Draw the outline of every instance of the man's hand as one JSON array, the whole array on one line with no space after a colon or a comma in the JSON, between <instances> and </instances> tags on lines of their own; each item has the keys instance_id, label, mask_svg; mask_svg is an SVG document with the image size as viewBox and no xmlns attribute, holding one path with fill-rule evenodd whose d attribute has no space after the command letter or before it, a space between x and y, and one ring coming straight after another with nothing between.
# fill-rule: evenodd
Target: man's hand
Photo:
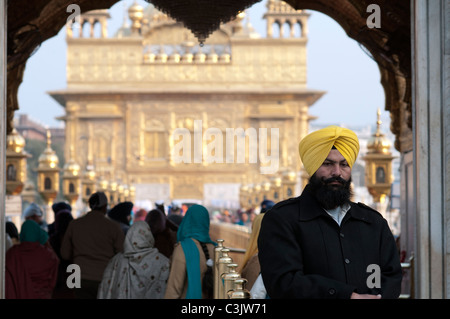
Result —
<instances>
[{"instance_id":1,"label":"man's hand","mask_svg":"<svg viewBox=\"0 0 450 319\"><path fill-rule=\"evenodd\" d=\"M379 293L378 295L362 294L355 293L353 292L350 299L381 299L381 295Z\"/></svg>"}]
</instances>

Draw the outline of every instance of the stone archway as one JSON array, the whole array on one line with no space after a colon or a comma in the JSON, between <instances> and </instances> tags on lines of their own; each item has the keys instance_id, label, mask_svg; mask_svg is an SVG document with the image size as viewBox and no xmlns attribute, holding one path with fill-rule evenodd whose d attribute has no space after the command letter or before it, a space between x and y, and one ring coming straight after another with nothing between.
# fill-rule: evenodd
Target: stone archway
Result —
<instances>
[{"instance_id":1,"label":"stone archway","mask_svg":"<svg viewBox=\"0 0 450 319\"><path fill-rule=\"evenodd\" d=\"M391 117L391 131L396 135L395 148L401 152L412 150L411 87L411 71L410 6L409 1L357 0L338 0L334 1L324 0L285 0L296 9L309 9L319 11L329 16L338 22L349 36L354 39L367 49L379 66L381 74L381 83L385 91L386 101L386 110L390 111ZM7 70L7 133L11 132L12 128L11 124L15 111L19 109L17 93L22 80L25 67L27 60L41 43L57 34L65 24L68 16L67 7L71 4L79 5L82 12L98 9L107 9L119 0L100 0L96 1L82 0L49 1L43 0L27 1L21 0L8 3ZM376 4L380 5L381 28L370 29L366 22L368 15L367 9L370 4ZM250 2L260 2L256 0Z\"/></svg>"},{"instance_id":2,"label":"stone archway","mask_svg":"<svg viewBox=\"0 0 450 319\"><path fill-rule=\"evenodd\" d=\"M411 52L415 52L411 42L411 1L403 0L386 1L382 0L284 0L296 9L308 9L318 11L331 17L341 25L349 37L361 44L371 55L379 67L381 76L381 83L384 89L386 98L386 108L391 114L391 131L396 135L395 148L403 154L413 151L412 84L412 61ZM26 61L41 43L57 34L65 24L69 13L65 11L70 4L78 4L83 12L98 9L107 9L119 1L117 0L100 0L96 1L82 0L35 0L30 3L24 0L8 2L7 17L7 133L12 132L12 121L15 111L19 109L17 94L24 72ZM366 24L368 15L367 9L370 4L376 4L380 5L381 27L370 29ZM414 203L419 207L420 201L414 199ZM426 132L427 128L423 126L422 131Z\"/></svg>"}]
</instances>

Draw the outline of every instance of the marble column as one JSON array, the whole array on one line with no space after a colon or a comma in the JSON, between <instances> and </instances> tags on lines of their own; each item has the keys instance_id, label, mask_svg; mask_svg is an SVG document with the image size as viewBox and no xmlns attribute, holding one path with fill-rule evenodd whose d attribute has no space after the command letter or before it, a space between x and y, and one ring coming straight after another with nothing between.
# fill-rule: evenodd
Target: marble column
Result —
<instances>
[{"instance_id":1,"label":"marble column","mask_svg":"<svg viewBox=\"0 0 450 319\"><path fill-rule=\"evenodd\" d=\"M413 0L412 5L412 31L413 107L414 181L416 221L415 230L416 249L415 256L415 298L450 298L450 244L448 236L450 235L450 82L450 0Z\"/></svg>"}]
</instances>

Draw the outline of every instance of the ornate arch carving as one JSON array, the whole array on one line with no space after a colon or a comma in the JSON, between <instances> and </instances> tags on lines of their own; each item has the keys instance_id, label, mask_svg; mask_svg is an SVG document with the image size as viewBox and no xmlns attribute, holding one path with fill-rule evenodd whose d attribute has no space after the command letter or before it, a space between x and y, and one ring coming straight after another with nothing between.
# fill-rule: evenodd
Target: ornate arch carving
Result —
<instances>
[{"instance_id":1,"label":"ornate arch carving","mask_svg":"<svg viewBox=\"0 0 450 319\"><path fill-rule=\"evenodd\" d=\"M397 150L404 152L412 149L411 88L411 46L410 23L410 1L400 0L285 0L296 9L307 9L319 11L329 16L338 22L350 37L356 40L369 52L380 68L381 76L381 83L385 91L386 100L385 107L391 114L391 130L396 136L395 146ZM11 133L14 111L19 109L17 96L18 88L22 80L26 62L35 50L41 43L57 34L65 24L68 16L66 9L69 4L78 4L83 12L98 9L107 9L119 0L36 0L30 1L18 0L8 2L7 71L7 112L8 122L7 133ZM367 10L368 4L378 4L381 9L381 28L368 29L366 22L368 15Z\"/></svg>"}]
</instances>

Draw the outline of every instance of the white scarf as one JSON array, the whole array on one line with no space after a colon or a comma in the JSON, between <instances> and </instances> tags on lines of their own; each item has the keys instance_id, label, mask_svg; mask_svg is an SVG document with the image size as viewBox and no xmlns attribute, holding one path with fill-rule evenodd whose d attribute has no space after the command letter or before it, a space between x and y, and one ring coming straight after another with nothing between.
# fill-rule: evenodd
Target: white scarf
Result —
<instances>
[{"instance_id":1,"label":"white scarf","mask_svg":"<svg viewBox=\"0 0 450 319\"><path fill-rule=\"evenodd\" d=\"M348 203L341 206L339 206L333 209L328 210L324 210L338 223L339 226L341 224L342 220L345 216L347 212L351 207Z\"/></svg>"}]
</instances>

